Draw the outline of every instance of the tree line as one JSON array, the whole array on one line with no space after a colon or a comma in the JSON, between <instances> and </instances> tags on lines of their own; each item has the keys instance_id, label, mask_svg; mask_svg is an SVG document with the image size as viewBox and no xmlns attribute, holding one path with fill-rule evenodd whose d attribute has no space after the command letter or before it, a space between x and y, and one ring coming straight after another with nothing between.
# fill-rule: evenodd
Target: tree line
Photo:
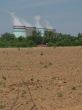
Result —
<instances>
[{"instance_id":1,"label":"tree line","mask_svg":"<svg viewBox=\"0 0 82 110\"><path fill-rule=\"evenodd\" d=\"M44 36L41 36L41 33L39 32L34 31L32 34L32 36L29 36L25 37L21 36L17 38L16 37L14 34L9 33L5 33L1 35L0 40L0 48L16 47L34 47L39 45L54 46L81 46L82 44L82 35L80 32L77 36L73 36L69 34L56 33L51 31L45 31Z\"/></svg>"}]
</instances>

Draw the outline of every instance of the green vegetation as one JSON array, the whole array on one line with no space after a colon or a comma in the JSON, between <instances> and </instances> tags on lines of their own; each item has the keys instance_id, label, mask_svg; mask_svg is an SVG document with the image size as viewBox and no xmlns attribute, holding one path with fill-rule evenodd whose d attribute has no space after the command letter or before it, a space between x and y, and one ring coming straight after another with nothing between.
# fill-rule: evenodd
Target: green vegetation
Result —
<instances>
[{"instance_id":1,"label":"green vegetation","mask_svg":"<svg viewBox=\"0 0 82 110\"><path fill-rule=\"evenodd\" d=\"M42 57L44 55L42 51L40 54Z\"/></svg>"},{"instance_id":2,"label":"green vegetation","mask_svg":"<svg viewBox=\"0 0 82 110\"><path fill-rule=\"evenodd\" d=\"M48 66L49 64L49 66L53 65L52 62L49 62Z\"/></svg>"},{"instance_id":3,"label":"green vegetation","mask_svg":"<svg viewBox=\"0 0 82 110\"><path fill-rule=\"evenodd\" d=\"M5 106L0 104L0 110L1 110L5 108Z\"/></svg>"},{"instance_id":4,"label":"green vegetation","mask_svg":"<svg viewBox=\"0 0 82 110\"><path fill-rule=\"evenodd\" d=\"M44 64L44 68L47 68L49 66L45 65Z\"/></svg>"},{"instance_id":5,"label":"green vegetation","mask_svg":"<svg viewBox=\"0 0 82 110\"><path fill-rule=\"evenodd\" d=\"M7 33L3 33L5 34L1 35L0 40L0 45L1 49L3 46L3 48L14 47L19 47L17 48L24 47L34 47L40 45L45 45L50 47L51 46L55 47L58 46L81 46L82 44L82 35L80 32L77 36L73 36L66 34L58 33L50 32L46 31L43 37L41 37L41 33L39 31L38 33L34 31L32 35L33 36L29 36L25 38L22 36L21 36L18 38L16 38L13 34Z\"/></svg>"},{"instance_id":6,"label":"green vegetation","mask_svg":"<svg viewBox=\"0 0 82 110\"><path fill-rule=\"evenodd\" d=\"M61 92L56 95L59 97L63 97L63 94Z\"/></svg>"},{"instance_id":7,"label":"green vegetation","mask_svg":"<svg viewBox=\"0 0 82 110\"><path fill-rule=\"evenodd\" d=\"M77 89L74 85L72 88L72 90L76 90Z\"/></svg>"}]
</instances>

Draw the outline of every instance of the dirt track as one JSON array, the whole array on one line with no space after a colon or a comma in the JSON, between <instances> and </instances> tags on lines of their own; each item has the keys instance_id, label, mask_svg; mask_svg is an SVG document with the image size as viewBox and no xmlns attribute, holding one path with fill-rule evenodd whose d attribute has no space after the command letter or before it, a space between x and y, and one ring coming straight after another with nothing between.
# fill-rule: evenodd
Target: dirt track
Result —
<instances>
[{"instance_id":1,"label":"dirt track","mask_svg":"<svg viewBox=\"0 0 82 110\"><path fill-rule=\"evenodd\" d=\"M39 47L38 48L14 49L0 49L0 110L82 110L82 47L59 47L55 48L41 47L43 48Z\"/></svg>"}]
</instances>

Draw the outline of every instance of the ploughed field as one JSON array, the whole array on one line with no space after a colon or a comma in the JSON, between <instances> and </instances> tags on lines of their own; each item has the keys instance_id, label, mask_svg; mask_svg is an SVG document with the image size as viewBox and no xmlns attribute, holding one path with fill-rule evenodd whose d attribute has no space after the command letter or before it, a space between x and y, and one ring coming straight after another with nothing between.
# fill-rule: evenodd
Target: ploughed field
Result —
<instances>
[{"instance_id":1,"label":"ploughed field","mask_svg":"<svg viewBox=\"0 0 82 110\"><path fill-rule=\"evenodd\" d=\"M54 48L56 47L51 48L45 47L37 47L35 48L12 48L0 49L0 110L82 110L82 47L60 47Z\"/></svg>"}]
</instances>

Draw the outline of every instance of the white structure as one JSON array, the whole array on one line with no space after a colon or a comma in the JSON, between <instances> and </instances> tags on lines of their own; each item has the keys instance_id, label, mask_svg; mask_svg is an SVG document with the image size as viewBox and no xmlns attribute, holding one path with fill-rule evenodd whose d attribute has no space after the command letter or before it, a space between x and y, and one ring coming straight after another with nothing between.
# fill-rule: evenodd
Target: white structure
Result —
<instances>
[{"instance_id":1,"label":"white structure","mask_svg":"<svg viewBox=\"0 0 82 110\"><path fill-rule=\"evenodd\" d=\"M56 30L51 27L48 22L46 22L42 25L40 24L41 18L40 16L36 16L35 19L36 21L35 26L34 26L22 19L21 21L17 16L16 17L14 13L10 13L11 17L12 15L13 21L13 34L17 37L23 36L24 37L31 36L34 30L35 31L40 32L42 37L43 35L44 37L44 32L47 31L51 31L56 32Z\"/></svg>"}]
</instances>

